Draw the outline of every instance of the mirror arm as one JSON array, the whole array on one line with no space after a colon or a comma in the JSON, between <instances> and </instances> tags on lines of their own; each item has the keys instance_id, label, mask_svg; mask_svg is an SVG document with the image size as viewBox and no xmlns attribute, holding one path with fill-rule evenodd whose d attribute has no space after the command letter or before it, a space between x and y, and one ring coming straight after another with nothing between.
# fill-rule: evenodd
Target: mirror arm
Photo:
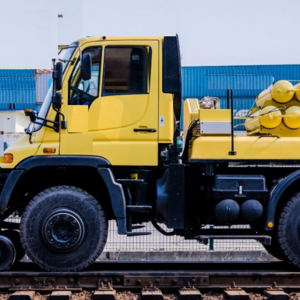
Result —
<instances>
[{"instance_id":1,"label":"mirror arm","mask_svg":"<svg viewBox=\"0 0 300 300\"><path fill-rule=\"evenodd\" d=\"M56 122L51 120L45 119L47 118L36 117L36 119L44 121L47 123L48 122L53 124L53 126L48 125L43 123L37 122L33 122L33 123L43 126L56 130L58 130L58 122Z\"/></svg>"},{"instance_id":2,"label":"mirror arm","mask_svg":"<svg viewBox=\"0 0 300 300\"><path fill-rule=\"evenodd\" d=\"M47 127L56 131L58 130L58 122L57 122L43 118L36 116L34 121L33 119L31 122L31 123ZM36 131L32 131L29 129L30 123L29 126L24 130L26 134L27 134L31 135L33 132L37 132ZM44 123L36 122L36 120L41 120L47 122L45 123L49 122L53 124L53 126L48 125Z\"/></svg>"},{"instance_id":3,"label":"mirror arm","mask_svg":"<svg viewBox=\"0 0 300 300\"><path fill-rule=\"evenodd\" d=\"M62 113L54 107L54 104L53 106L53 110L58 113L58 114L62 116L63 122L65 119L65 117L63 113ZM56 121L56 123L57 123L57 122Z\"/></svg>"},{"instance_id":4,"label":"mirror arm","mask_svg":"<svg viewBox=\"0 0 300 300\"><path fill-rule=\"evenodd\" d=\"M47 118L42 118L37 116L36 119L44 121L49 122L55 125L58 125L58 122L46 119Z\"/></svg>"},{"instance_id":5,"label":"mirror arm","mask_svg":"<svg viewBox=\"0 0 300 300\"><path fill-rule=\"evenodd\" d=\"M56 126L52 126L45 124L37 122L33 122L36 124L47 127L52 129L56 130L59 128ZM55 125L59 125L57 123L57 121Z\"/></svg>"},{"instance_id":6,"label":"mirror arm","mask_svg":"<svg viewBox=\"0 0 300 300\"><path fill-rule=\"evenodd\" d=\"M67 129L67 122L65 121L65 117L63 113L62 113L57 109L56 109L53 104L53 110L58 113L58 114L62 116L62 120L60 124L61 124L61 129ZM55 123L58 125L56 121Z\"/></svg>"}]
</instances>

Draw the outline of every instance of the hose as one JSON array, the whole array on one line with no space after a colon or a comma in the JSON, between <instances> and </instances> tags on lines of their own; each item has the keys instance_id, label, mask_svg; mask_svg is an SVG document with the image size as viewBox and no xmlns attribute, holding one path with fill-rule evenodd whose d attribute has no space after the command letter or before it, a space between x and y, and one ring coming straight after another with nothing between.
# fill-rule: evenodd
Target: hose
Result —
<instances>
[{"instance_id":1,"label":"hose","mask_svg":"<svg viewBox=\"0 0 300 300\"><path fill-rule=\"evenodd\" d=\"M151 222L155 229L164 235L169 236L175 235L176 234L175 230L174 230L170 232L165 231L162 227L157 224L156 221L152 220Z\"/></svg>"}]
</instances>

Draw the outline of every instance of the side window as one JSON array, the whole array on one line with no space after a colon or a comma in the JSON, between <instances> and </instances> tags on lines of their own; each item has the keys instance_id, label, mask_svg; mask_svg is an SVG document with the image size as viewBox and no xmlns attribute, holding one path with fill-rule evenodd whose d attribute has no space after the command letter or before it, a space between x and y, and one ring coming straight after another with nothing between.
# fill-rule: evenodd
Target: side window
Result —
<instances>
[{"instance_id":1,"label":"side window","mask_svg":"<svg viewBox=\"0 0 300 300\"><path fill-rule=\"evenodd\" d=\"M80 61L78 60L69 81L69 100L68 105L89 105L93 100L99 96L99 76L100 72L101 52L101 47L92 47L92 48L85 49L83 53L88 53L91 55L92 65L92 75L90 80L83 80L81 75L80 66Z\"/></svg>"},{"instance_id":2,"label":"side window","mask_svg":"<svg viewBox=\"0 0 300 300\"><path fill-rule=\"evenodd\" d=\"M149 77L151 49L148 47L137 46L131 47L118 47L106 46L104 54L104 71L103 96L113 94L144 94L149 92Z\"/></svg>"}]
</instances>

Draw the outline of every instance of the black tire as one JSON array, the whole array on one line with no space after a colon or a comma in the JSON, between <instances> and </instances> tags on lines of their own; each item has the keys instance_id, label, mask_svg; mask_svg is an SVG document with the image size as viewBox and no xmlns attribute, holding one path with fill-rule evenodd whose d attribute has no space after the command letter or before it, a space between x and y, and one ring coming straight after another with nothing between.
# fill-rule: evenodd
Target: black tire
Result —
<instances>
[{"instance_id":1,"label":"black tire","mask_svg":"<svg viewBox=\"0 0 300 300\"><path fill-rule=\"evenodd\" d=\"M21 242L26 253L31 260L42 268L51 271L79 271L93 263L100 255L106 243L108 228L106 217L104 211L96 200L89 194L81 189L69 186L57 186L45 190L34 197L29 203L25 209L21 221L20 230Z\"/></svg>"},{"instance_id":2,"label":"black tire","mask_svg":"<svg viewBox=\"0 0 300 300\"><path fill-rule=\"evenodd\" d=\"M283 208L279 220L278 233L279 239L279 243L282 250L285 254L289 261L296 265L300 268L300 213L299 215L300 209L300 191L294 195L290 199Z\"/></svg>"},{"instance_id":3,"label":"black tire","mask_svg":"<svg viewBox=\"0 0 300 300\"><path fill-rule=\"evenodd\" d=\"M5 230L0 234L2 234L11 240L15 248L16 252L16 257L15 261L17 262L21 260L24 257L25 253L25 252L22 246L20 239L20 235L18 231L14 230Z\"/></svg>"},{"instance_id":4,"label":"black tire","mask_svg":"<svg viewBox=\"0 0 300 300\"><path fill-rule=\"evenodd\" d=\"M267 252L276 258L280 260L287 260L287 259L279 244L279 241L277 233L278 233L278 229L276 228L275 227L273 231L271 245L266 245L262 243L261 243ZM251 229L256 230L254 231L260 232L259 230L260 226L258 227L254 225L251 225ZM265 232L264 233L265 235Z\"/></svg>"}]
</instances>

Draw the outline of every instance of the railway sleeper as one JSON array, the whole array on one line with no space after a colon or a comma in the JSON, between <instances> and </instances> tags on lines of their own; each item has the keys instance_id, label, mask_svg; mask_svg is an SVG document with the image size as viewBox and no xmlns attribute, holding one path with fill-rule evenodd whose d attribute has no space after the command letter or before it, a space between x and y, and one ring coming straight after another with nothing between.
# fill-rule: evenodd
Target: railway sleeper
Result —
<instances>
[{"instance_id":1,"label":"railway sleeper","mask_svg":"<svg viewBox=\"0 0 300 300\"><path fill-rule=\"evenodd\" d=\"M10 294L9 300L33 300L33 299L35 295L35 291L16 291L18 292L14 292L11 296Z\"/></svg>"},{"instance_id":2,"label":"railway sleeper","mask_svg":"<svg viewBox=\"0 0 300 300\"><path fill-rule=\"evenodd\" d=\"M140 299L143 300L161 300L165 299L163 297L162 291L154 286L150 283L150 286L148 287L143 288L141 292L141 296Z\"/></svg>"},{"instance_id":3,"label":"railway sleeper","mask_svg":"<svg viewBox=\"0 0 300 300\"><path fill-rule=\"evenodd\" d=\"M117 290L113 289L111 281L105 280L104 281L100 280L99 280L98 284L98 288L94 293L92 297L92 300L115 300L116 295L116 291Z\"/></svg>"},{"instance_id":4,"label":"railway sleeper","mask_svg":"<svg viewBox=\"0 0 300 300\"><path fill-rule=\"evenodd\" d=\"M274 282L271 287L266 289L263 293L267 298L269 300L289 300L289 295L283 291L283 289L277 286L276 282Z\"/></svg>"},{"instance_id":5,"label":"railway sleeper","mask_svg":"<svg viewBox=\"0 0 300 300\"><path fill-rule=\"evenodd\" d=\"M70 300L72 293L71 291L51 291L53 292L49 295L48 300Z\"/></svg>"},{"instance_id":6,"label":"railway sleeper","mask_svg":"<svg viewBox=\"0 0 300 300\"><path fill-rule=\"evenodd\" d=\"M250 295L245 291L237 286L233 283L233 285L223 290L224 296L229 300L243 300L250 299ZM272 300L289 300L290 298L289 294L287 294L280 288L275 285L271 287L264 290L262 294L263 299ZM164 295L161 290L153 286L149 286L151 287L146 287L141 290L139 299L143 300L164 300ZM178 300L202 300L202 295L198 289L188 286L190 287L184 287L178 290ZM90 296L92 300L96 299L107 300L114 300L118 298L117 291L111 288L108 290L96 290ZM36 291L26 290L15 292L9 296L8 300L31 300L35 299ZM52 293L48 295L47 300L70 300L72 297L72 292L67 290L62 291L52 291ZM135 290L134 293L138 293Z\"/></svg>"},{"instance_id":7,"label":"railway sleeper","mask_svg":"<svg viewBox=\"0 0 300 300\"><path fill-rule=\"evenodd\" d=\"M199 290L192 286L188 285L188 287L183 287L183 288L178 290L178 296L179 300L201 300L202 298L202 296Z\"/></svg>"},{"instance_id":8,"label":"railway sleeper","mask_svg":"<svg viewBox=\"0 0 300 300\"><path fill-rule=\"evenodd\" d=\"M244 290L239 287L235 285L235 282L232 282L231 286L224 290L224 293L227 299L230 300L249 300L249 294L244 291Z\"/></svg>"}]
</instances>

